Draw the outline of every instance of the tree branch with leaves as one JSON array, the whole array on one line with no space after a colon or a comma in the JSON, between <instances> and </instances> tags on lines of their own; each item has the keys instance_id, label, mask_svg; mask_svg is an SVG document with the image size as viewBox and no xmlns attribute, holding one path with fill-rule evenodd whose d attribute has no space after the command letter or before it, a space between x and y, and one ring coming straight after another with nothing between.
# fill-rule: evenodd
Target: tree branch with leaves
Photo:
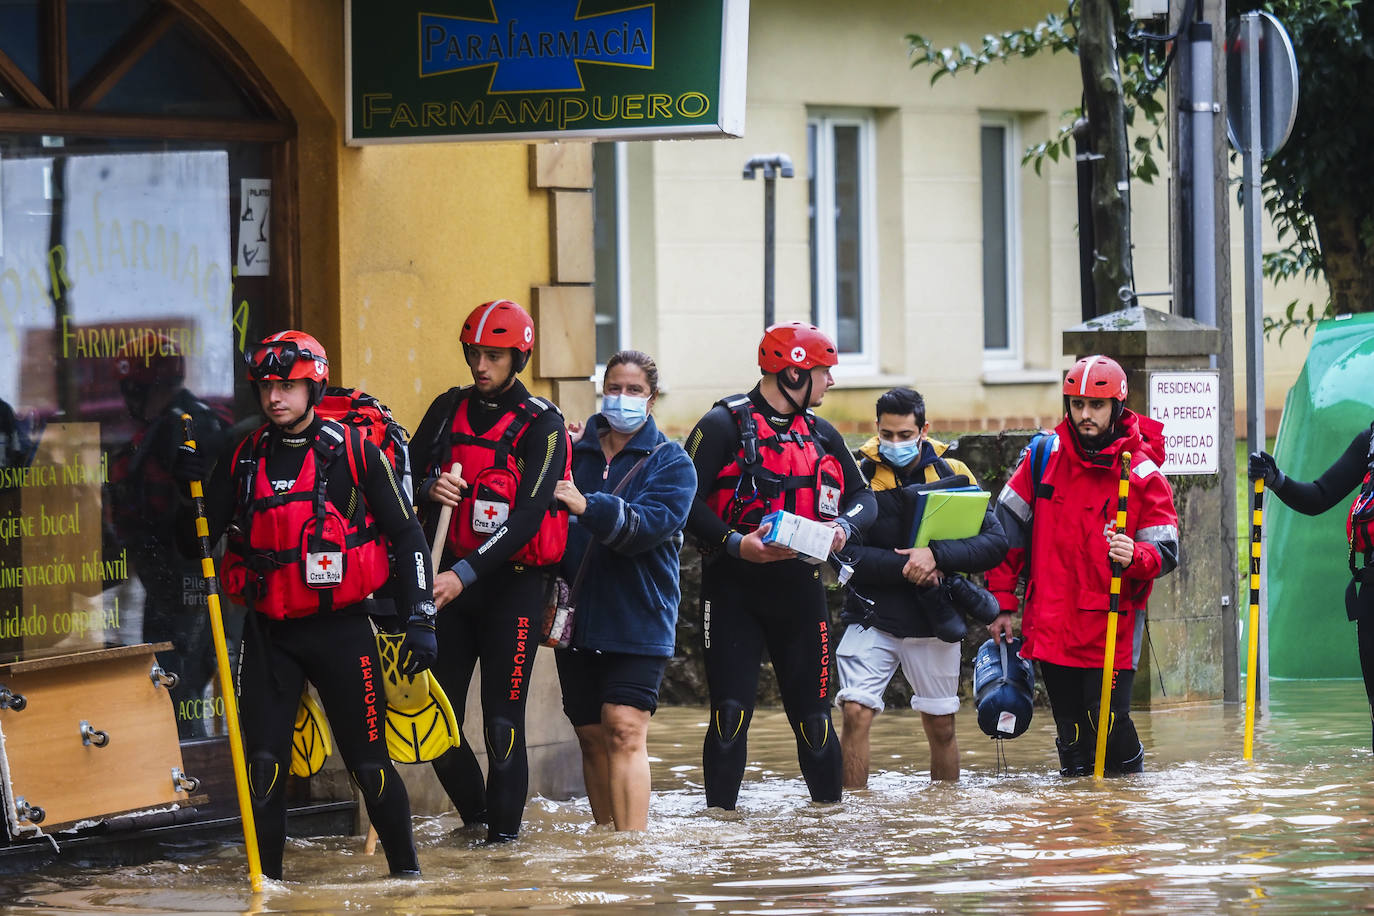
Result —
<instances>
[{"instance_id":1,"label":"tree branch with leaves","mask_svg":"<svg viewBox=\"0 0 1374 916\"><path fill-rule=\"evenodd\" d=\"M1374 83L1374 0L1234 0L1228 5L1233 13L1264 9L1276 15L1293 39L1300 74L1298 117L1287 144L1262 166L1264 204L1282 247L1263 256L1263 272L1271 281L1298 280L1327 283L1330 298L1313 304L1294 300L1277 316L1265 317L1266 331L1309 330L1316 321L1335 314L1374 311L1374 173L1366 165L1374 137L1374 95L1363 90ZM912 68L931 67L931 81L1043 53L1081 54L1085 0L1028 27L986 35L976 48L964 43L938 49L920 34L907 35ZM1120 68L1123 119L1130 136L1129 175L1149 184L1160 172L1158 158L1164 151L1162 128L1166 120L1159 70L1150 63L1157 52L1134 38L1124 0L1100 0L1113 7L1115 45ZM1072 154L1073 123L1085 113L1083 106L1068 112L1055 135L1028 148L1022 158L1039 172L1045 159L1055 162Z\"/></svg>"}]
</instances>

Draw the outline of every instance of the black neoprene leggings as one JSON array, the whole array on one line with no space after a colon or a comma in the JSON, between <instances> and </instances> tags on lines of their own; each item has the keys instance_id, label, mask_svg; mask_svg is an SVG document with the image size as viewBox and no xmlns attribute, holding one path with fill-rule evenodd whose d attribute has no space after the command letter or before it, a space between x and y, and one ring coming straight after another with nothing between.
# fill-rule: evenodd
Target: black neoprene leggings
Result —
<instances>
[{"instance_id":1,"label":"black neoprene leggings","mask_svg":"<svg viewBox=\"0 0 1374 916\"><path fill-rule=\"evenodd\" d=\"M706 564L702 577L703 634L711 713L702 753L707 806L734 809L747 761L747 733L754 706L763 651L766 647L778 680L785 711L795 734L800 768L814 801L837 802L841 795L841 750L831 722L830 664L834 647L819 569L797 559L757 565L722 556Z\"/></svg>"},{"instance_id":2,"label":"black neoprene leggings","mask_svg":"<svg viewBox=\"0 0 1374 916\"><path fill-rule=\"evenodd\" d=\"M477 662L481 660L481 698L488 765L484 794L481 773L466 732L462 744L434 762L435 773L466 824L487 820L489 840L509 839L518 835L528 792L525 717L529 680L537 649L548 575L544 570L509 564L467 588L438 614L438 659L433 669L462 724L468 688Z\"/></svg>"},{"instance_id":3,"label":"black neoprene leggings","mask_svg":"<svg viewBox=\"0 0 1374 916\"><path fill-rule=\"evenodd\" d=\"M1051 706L1061 748L1078 747L1090 764L1094 756L1102 680L1100 668L1080 668L1057 665L1040 661L1042 677ZM1130 717L1130 704L1135 671L1130 669L1115 670L1110 702L1111 715L1106 748L1106 767L1116 769L1136 756L1143 749L1135 727Z\"/></svg>"},{"instance_id":4,"label":"black neoprene leggings","mask_svg":"<svg viewBox=\"0 0 1374 916\"><path fill-rule=\"evenodd\" d=\"M386 700L372 627L366 615L334 612L275 622L258 614L246 624L240 662L238 699L262 869L266 876L280 879L286 828L285 786L290 764L294 721L306 678L316 686L335 744L359 789L393 873L418 870L407 791L388 756L385 739Z\"/></svg>"}]
</instances>

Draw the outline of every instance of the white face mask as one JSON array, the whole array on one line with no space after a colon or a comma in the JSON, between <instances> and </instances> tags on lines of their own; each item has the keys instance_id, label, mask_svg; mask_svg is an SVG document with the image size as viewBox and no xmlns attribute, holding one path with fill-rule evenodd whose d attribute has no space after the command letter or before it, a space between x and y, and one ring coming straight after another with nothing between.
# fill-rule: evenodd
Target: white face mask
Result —
<instances>
[{"instance_id":1,"label":"white face mask","mask_svg":"<svg viewBox=\"0 0 1374 916\"><path fill-rule=\"evenodd\" d=\"M637 431L647 422L649 398L638 397L631 395L604 395L601 413L614 430L621 433L631 433Z\"/></svg>"}]
</instances>

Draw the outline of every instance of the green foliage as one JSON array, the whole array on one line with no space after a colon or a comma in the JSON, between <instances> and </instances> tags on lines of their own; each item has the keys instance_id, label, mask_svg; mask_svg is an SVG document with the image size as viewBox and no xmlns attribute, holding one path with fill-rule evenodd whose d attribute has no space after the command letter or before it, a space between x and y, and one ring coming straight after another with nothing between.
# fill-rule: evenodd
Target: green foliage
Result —
<instances>
[{"instance_id":1,"label":"green foliage","mask_svg":"<svg viewBox=\"0 0 1374 916\"><path fill-rule=\"evenodd\" d=\"M993 63L1032 57L1040 53L1077 53L1078 27L1076 4L1070 1L1063 14L1051 13L1032 27L985 35L976 50L965 43L938 49L926 38L918 34L906 35L912 67L928 66L932 68L931 82L963 72L978 72ZM1131 168L1134 178L1148 184L1161 173L1155 155L1164 150L1164 113L1163 90L1144 65L1144 47L1129 37L1126 0L1119 0L1117 47L1123 50L1120 61L1123 91L1127 99L1125 118L1128 130L1135 128L1137 114L1141 115L1145 125L1132 141ZM1083 116L1081 107L1068 111L1054 137L1028 147L1023 156L1022 164L1031 164L1039 175L1044 163L1073 157L1073 123Z\"/></svg>"},{"instance_id":2,"label":"green foliage","mask_svg":"<svg viewBox=\"0 0 1374 916\"><path fill-rule=\"evenodd\" d=\"M1227 9L1234 15L1253 10L1267 10L1283 23L1293 42L1299 73L1299 109L1289 140L1263 167L1265 209L1277 228L1283 248L1264 257L1265 274L1275 280L1297 278L1313 280L1330 278L1329 268L1340 268L1341 275L1366 274L1374 265L1374 175L1367 166L1369 144L1374 141L1374 102L1362 88L1374 74L1374 4L1350 0L1232 0ZM1317 320L1342 312L1374 311L1374 289L1360 289L1357 296L1338 296L1319 307L1307 304L1290 304L1282 319L1266 319L1266 332L1278 330L1281 337L1296 327L1308 333ZM1354 259L1343 264L1330 263L1335 258ZM1354 238L1344 238L1346 226L1351 227Z\"/></svg>"},{"instance_id":3,"label":"green foliage","mask_svg":"<svg viewBox=\"0 0 1374 916\"><path fill-rule=\"evenodd\" d=\"M1263 164L1264 207L1276 227L1282 248L1264 256L1264 274L1275 281L1298 278L1314 281L1328 278L1332 258L1349 258L1341 275L1357 278L1325 305L1290 303L1282 319L1266 319L1266 329L1284 334L1297 327L1307 332L1316 321L1335 312L1374 311L1374 175L1367 151L1374 147L1374 96L1365 88L1374 84L1374 0L1233 0L1226 5L1229 16L1261 8L1275 14L1292 37L1299 68L1299 101L1297 121L1285 146ZM933 67L932 80L1035 54L1077 51L1077 3L1069 0L1063 13L1050 14L1032 27L985 36L978 47L935 48L929 40L915 33L907 36L912 67ZM1131 36L1125 0L1119 0L1117 47L1127 101L1126 122L1133 131L1131 163L1133 177L1149 183L1160 171L1155 157L1164 150L1165 95L1155 72L1159 55ZM1056 135L1028 148L1022 160L1040 170L1043 163L1072 155L1072 122L1082 116L1080 109L1066 113ZM1215 25L1218 41L1225 30Z\"/></svg>"},{"instance_id":4,"label":"green foliage","mask_svg":"<svg viewBox=\"0 0 1374 916\"><path fill-rule=\"evenodd\" d=\"M1278 332L1278 341L1280 345L1285 337L1291 330L1300 329L1306 338L1319 321L1334 318L1336 314L1334 304L1329 299L1320 313L1314 303L1302 303L1297 300L1291 300L1287 306L1281 318L1274 318L1267 315L1263 317L1263 332L1266 338L1270 337L1274 332Z\"/></svg>"}]
</instances>

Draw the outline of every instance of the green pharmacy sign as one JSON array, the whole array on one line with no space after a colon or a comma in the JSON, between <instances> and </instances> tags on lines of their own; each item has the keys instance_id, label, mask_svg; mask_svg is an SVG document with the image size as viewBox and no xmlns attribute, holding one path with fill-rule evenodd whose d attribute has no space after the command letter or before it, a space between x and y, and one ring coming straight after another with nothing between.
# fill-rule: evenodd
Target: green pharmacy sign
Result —
<instances>
[{"instance_id":1,"label":"green pharmacy sign","mask_svg":"<svg viewBox=\"0 0 1374 916\"><path fill-rule=\"evenodd\" d=\"M557 138L626 139L738 136L743 134L749 0L660 0L635 3L630 0L346 0L347 141L351 146L369 143Z\"/></svg>"}]
</instances>

